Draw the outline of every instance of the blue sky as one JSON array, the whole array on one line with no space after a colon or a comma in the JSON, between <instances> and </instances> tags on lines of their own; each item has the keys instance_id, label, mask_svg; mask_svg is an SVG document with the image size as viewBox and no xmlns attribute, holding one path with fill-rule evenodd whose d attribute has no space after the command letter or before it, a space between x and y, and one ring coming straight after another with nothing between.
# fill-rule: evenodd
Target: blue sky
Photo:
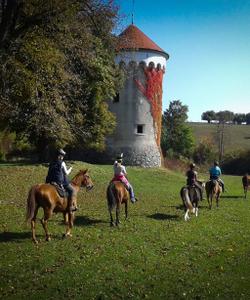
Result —
<instances>
[{"instance_id":1,"label":"blue sky","mask_svg":"<svg viewBox=\"0 0 250 300\"><path fill-rule=\"evenodd\" d=\"M179 100L189 108L189 121L200 121L202 112L209 110L219 111L224 110L230 110L236 113L250 113L250 0L134 0L134 24L170 55L167 65L167 71L164 78L163 111L167 108L170 101ZM133 0L114 0L120 6L120 13L123 17L119 30L123 29L131 23L131 15L133 7Z\"/></svg>"}]
</instances>

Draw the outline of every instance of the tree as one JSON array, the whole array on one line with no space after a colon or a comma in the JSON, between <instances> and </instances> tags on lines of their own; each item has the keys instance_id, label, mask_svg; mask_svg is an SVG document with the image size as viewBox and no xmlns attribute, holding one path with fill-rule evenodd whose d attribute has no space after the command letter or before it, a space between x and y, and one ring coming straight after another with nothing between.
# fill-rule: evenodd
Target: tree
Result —
<instances>
[{"instance_id":1,"label":"tree","mask_svg":"<svg viewBox=\"0 0 250 300\"><path fill-rule=\"evenodd\" d=\"M246 124L249 125L250 125L250 113L247 113L246 116Z\"/></svg>"},{"instance_id":2,"label":"tree","mask_svg":"<svg viewBox=\"0 0 250 300\"><path fill-rule=\"evenodd\" d=\"M115 38L112 33L116 20L117 11L111 1L107 2L99 0L63 0L46 1L42 0L1 0L0 17L0 79L0 114L0 123L2 128L6 128L28 137L29 141L42 151L49 146L79 145L99 149L104 147L105 136L113 131L115 124L114 116L108 111L106 100L114 96L120 84L120 74L114 63Z\"/></svg>"},{"instance_id":3,"label":"tree","mask_svg":"<svg viewBox=\"0 0 250 300\"><path fill-rule=\"evenodd\" d=\"M164 155L172 152L177 156L184 155L182 156L188 157L191 155L194 144L194 139L190 128L186 124L188 108L186 105L182 105L181 101L178 100L170 102L168 110L167 108L163 115L162 126L162 132L161 145Z\"/></svg>"},{"instance_id":4,"label":"tree","mask_svg":"<svg viewBox=\"0 0 250 300\"><path fill-rule=\"evenodd\" d=\"M211 122L211 121L216 120L216 114L212 109L211 111L207 111L202 113L201 119L204 120L208 121L209 125Z\"/></svg>"},{"instance_id":5,"label":"tree","mask_svg":"<svg viewBox=\"0 0 250 300\"><path fill-rule=\"evenodd\" d=\"M233 122L239 124L243 124L241 123L246 122L246 116L245 114L241 114L235 113L237 114L234 114Z\"/></svg>"},{"instance_id":6,"label":"tree","mask_svg":"<svg viewBox=\"0 0 250 300\"><path fill-rule=\"evenodd\" d=\"M224 111L220 111L216 113L217 119L220 122L218 123L223 123L232 122L234 117L234 113L230 111L226 110Z\"/></svg>"}]
</instances>

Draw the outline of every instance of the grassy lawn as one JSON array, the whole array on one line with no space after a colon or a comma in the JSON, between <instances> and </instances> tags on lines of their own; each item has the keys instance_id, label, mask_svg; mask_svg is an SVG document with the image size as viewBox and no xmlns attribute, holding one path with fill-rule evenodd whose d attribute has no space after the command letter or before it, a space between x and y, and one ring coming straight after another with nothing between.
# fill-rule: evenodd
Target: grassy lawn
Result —
<instances>
[{"instance_id":1,"label":"grassy lawn","mask_svg":"<svg viewBox=\"0 0 250 300\"><path fill-rule=\"evenodd\" d=\"M49 223L49 228L52 235L52 242L46 242L40 221L37 225L37 235L40 242L35 246L31 241L30 229L24 222L26 198L29 187L36 183L43 182L47 171L47 167L40 165L8 165L0 167L0 219L0 249L1 253L0 268L0 299L155 299L250 299L250 194L248 200L244 200L240 177L223 176L227 189L220 202L220 208L208 210L206 201L201 202L198 219L193 216L190 221L185 222L178 191L185 182L184 175L163 169L146 169L128 167L129 178L140 201L129 206L129 220L123 221L119 228L110 228L105 195L107 185L112 175L112 166L89 165L75 161L73 165L74 175L80 168L89 167L96 187L90 192L80 191L78 198L78 210L72 239L61 239L65 229L60 214L54 216ZM43 216L40 210L39 217Z\"/></svg>"},{"instance_id":2,"label":"grassy lawn","mask_svg":"<svg viewBox=\"0 0 250 300\"><path fill-rule=\"evenodd\" d=\"M232 151L243 150L250 150L250 125L239 125L225 124L224 134L225 152L227 153ZM188 125L192 128L196 142L198 143L202 138L207 137L214 142L217 147L218 143L218 124L197 123L189 123Z\"/></svg>"}]
</instances>

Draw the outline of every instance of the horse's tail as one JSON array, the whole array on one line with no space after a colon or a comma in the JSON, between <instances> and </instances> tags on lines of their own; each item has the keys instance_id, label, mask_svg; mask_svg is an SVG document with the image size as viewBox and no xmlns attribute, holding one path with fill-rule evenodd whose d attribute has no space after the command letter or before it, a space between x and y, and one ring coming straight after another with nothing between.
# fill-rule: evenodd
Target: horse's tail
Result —
<instances>
[{"instance_id":1,"label":"horse's tail","mask_svg":"<svg viewBox=\"0 0 250 300\"><path fill-rule=\"evenodd\" d=\"M114 183L110 183L107 189L107 200L109 209L111 210L115 207L116 203L116 200L114 188L115 187Z\"/></svg>"},{"instance_id":2,"label":"horse's tail","mask_svg":"<svg viewBox=\"0 0 250 300\"><path fill-rule=\"evenodd\" d=\"M26 222L30 222L31 220L34 216L35 211L36 207L36 200L35 196L37 187L37 185L36 185L32 187L31 188L29 192L27 200L26 213Z\"/></svg>"},{"instance_id":3,"label":"horse's tail","mask_svg":"<svg viewBox=\"0 0 250 300\"><path fill-rule=\"evenodd\" d=\"M191 212L193 210L193 206L189 195L189 191L187 187L183 187L181 190L180 195L181 193L181 197L186 208L187 210L188 208Z\"/></svg>"}]
</instances>

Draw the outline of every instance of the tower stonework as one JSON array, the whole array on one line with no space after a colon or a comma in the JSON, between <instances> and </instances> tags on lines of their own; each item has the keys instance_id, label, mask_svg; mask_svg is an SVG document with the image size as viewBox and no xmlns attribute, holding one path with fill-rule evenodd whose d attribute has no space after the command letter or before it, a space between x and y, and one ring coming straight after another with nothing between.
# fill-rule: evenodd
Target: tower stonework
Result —
<instances>
[{"instance_id":1,"label":"tower stonework","mask_svg":"<svg viewBox=\"0 0 250 300\"><path fill-rule=\"evenodd\" d=\"M167 53L165 52L151 40L134 25L130 25L119 37L118 52L116 58L116 62L123 70L126 78L123 87L115 99L109 104L109 110L115 114L117 125L115 131L112 136L107 139L107 152L110 156L114 156L119 153L124 153L124 160L126 164L147 167L159 167L161 164L161 151L160 146L161 130L162 108L162 82L166 67L166 62L169 57Z\"/></svg>"}]
</instances>

